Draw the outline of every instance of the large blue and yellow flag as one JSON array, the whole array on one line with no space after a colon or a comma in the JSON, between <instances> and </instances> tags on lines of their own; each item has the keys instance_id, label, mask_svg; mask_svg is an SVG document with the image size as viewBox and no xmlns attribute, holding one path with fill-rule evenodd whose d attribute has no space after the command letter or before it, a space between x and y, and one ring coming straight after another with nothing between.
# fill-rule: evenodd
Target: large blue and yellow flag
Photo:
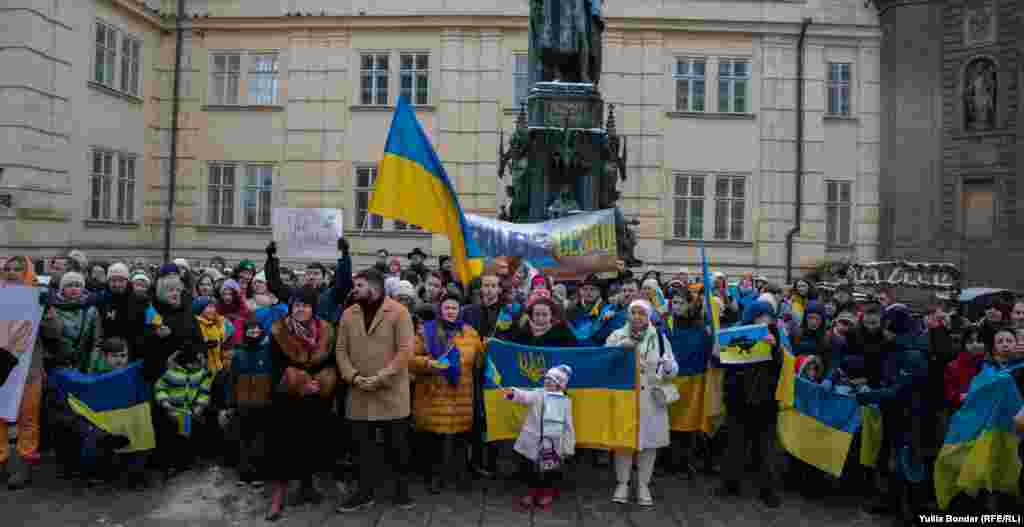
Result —
<instances>
[{"instance_id":1,"label":"large blue and yellow flag","mask_svg":"<svg viewBox=\"0 0 1024 527\"><path fill-rule=\"evenodd\" d=\"M542 389L544 373L550 368L563 363L574 369L566 392L573 404L573 421L577 446L585 448L614 449L636 449L639 430L639 415L637 389L638 372L635 352L616 347L593 347L571 348L529 347L492 339L488 343L486 355L487 372L485 376L484 397L487 420L488 441L511 440L519 436L528 409L503 398L500 388Z\"/></svg>"},{"instance_id":2,"label":"large blue and yellow flag","mask_svg":"<svg viewBox=\"0 0 1024 527\"><path fill-rule=\"evenodd\" d=\"M457 195L430 141L405 97L401 97L394 113L383 157L379 164L373 195L368 208L369 212L416 225L427 231L446 235L451 243L455 271L462 283L467 284L483 271L483 258L475 240L471 235Z\"/></svg>"},{"instance_id":3,"label":"large blue and yellow flag","mask_svg":"<svg viewBox=\"0 0 1024 527\"><path fill-rule=\"evenodd\" d=\"M1018 480L1022 466L1017 454L1021 439L1014 432L1014 418L1024 403L1010 372L986 368L973 381L962 407L951 418L943 446L935 462L934 477L936 496L939 507L945 510L956 495L962 492L976 497L979 489L1019 496Z\"/></svg>"},{"instance_id":4,"label":"large blue and yellow flag","mask_svg":"<svg viewBox=\"0 0 1024 527\"><path fill-rule=\"evenodd\" d=\"M854 397L840 394L826 386L801 378L794 378L794 406L781 409L778 422L779 441L788 452L802 461L836 477L840 476L849 454L854 435L861 427L862 408Z\"/></svg>"},{"instance_id":5,"label":"large blue and yellow flag","mask_svg":"<svg viewBox=\"0 0 1024 527\"><path fill-rule=\"evenodd\" d=\"M672 380L680 392L680 399L669 406L670 430L680 432L695 432L714 433L724 412L722 387L724 370L708 367L712 346L711 337L701 328L674 331L669 337L673 353L679 368L678 375Z\"/></svg>"},{"instance_id":6,"label":"large blue and yellow flag","mask_svg":"<svg viewBox=\"0 0 1024 527\"><path fill-rule=\"evenodd\" d=\"M87 374L71 369L57 370L52 377L61 396L66 397L71 408L95 426L110 433L124 435L129 438L131 444L117 452L130 453L155 449L155 437L152 423L149 399L150 389L140 374L143 363L139 361L125 368L102 374Z\"/></svg>"}]
</instances>

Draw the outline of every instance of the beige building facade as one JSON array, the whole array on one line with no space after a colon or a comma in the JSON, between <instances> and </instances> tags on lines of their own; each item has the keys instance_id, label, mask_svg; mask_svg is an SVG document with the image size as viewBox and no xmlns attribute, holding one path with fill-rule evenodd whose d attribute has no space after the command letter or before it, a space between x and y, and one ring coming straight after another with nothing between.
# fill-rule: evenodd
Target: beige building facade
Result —
<instances>
[{"instance_id":1,"label":"beige building facade","mask_svg":"<svg viewBox=\"0 0 1024 527\"><path fill-rule=\"evenodd\" d=\"M219 254L230 261L259 257L271 237L270 212L276 207L342 208L358 266L368 264L379 247L403 254L418 246L437 256L448 252L447 240L365 212L397 96L408 96L439 154L467 212L493 216L505 199L496 173L500 131L511 132L526 86L527 2L423 0L412 11L401 1L188 0L182 67L172 254L204 262ZM628 178L621 186L624 214L640 220L638 256L658 269L698 266L700 239L706 244L713 266L730 273L752 270L780 280L785 274L785 237L794 224L797 42L802 18L811 18L804 47L804 208L793 256L795 275L825 259L872 260L878 247L879 71L877 14L861 2L646 0L635 2L605 1L606 31L601 92L615 106L619 133L628 138ZM168 199L175 36L171 0L9 0L2 10L0 127L8 134L0 161L0 193L11 194L11 207L0 206L0 252L44 256L75 247L102 259L144 256L155 261L162 253Z\"/></svg>"}]
</instances>

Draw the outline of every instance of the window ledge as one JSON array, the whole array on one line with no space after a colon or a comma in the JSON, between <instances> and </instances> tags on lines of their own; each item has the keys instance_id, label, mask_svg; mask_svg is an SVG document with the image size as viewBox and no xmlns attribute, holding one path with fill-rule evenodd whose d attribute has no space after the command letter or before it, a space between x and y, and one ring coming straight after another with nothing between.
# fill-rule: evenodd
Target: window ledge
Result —
<instances>
[{"instance_id":1,"label":"window ledge","mask_svg":"<svg viewBox=\"0 0 1024 527\"><path fill-rule=\"evenodd\" d=\"M514 107L510 108L504 108L502 113L506 116L518 116L521 110L517 107Z\"/></svg>"},{"instance_id":2,"label":"window ledge","mask_svg":"<svg viewBox=\"0 0 1024 527\"><path fill-rule=\"evenodd\" d=\"M141 225L137 222L124 222L113 220L84 219L84 225L88 228L97 228L118 229L131 230L136 229Z\"/></svg>"},{"instance_id":3,"label":"window ledge","mask_svg":"<svg viewBox=\"0 0 1024 527\"><path fill-rule=\"evenodd\" d=\"M195 229L200 232L240 233L263 234L272 233L272 227L257 227L245 226L223 225L215 225L202 224L198 225L195 225Z\"/></svg>"},{"instance_id":4,"label":"window ledge","mask_svg":"<svg viewBox=\"0 0 1024 527\"><path fill-rule=\"evenodd\" d=\"M395 106L393 105L350 105L350 111L355 112L394 112ZM436 108L432 105L413 105L412 108L416 111L434 112Z\"/></svg>"},{"instance_id":5,"label":"window ledge","mask_svg":"<svg viewBox=\"0 0 1024 527\"><path fill-rule=\"evenodd\" d=\"M279 112L284 110L284 106L280 105L205 105L201 106L201 111L218 111L229 112L233 111L242 112Z\"/></svg>"},{"instance_id":6,"label":"window ledge","mask_svg":"<svg viewBox=\"0 0 1024 527\"><path fill-rule=\"evenodd\" d=\"M97 82L89 80L88 84L91 88L117 98L136 104L141 104L144 102L141 97L119 90Z\"/></svg>"},{"instance_id":7,"label":"window ledge","mask_svg":"<svg viewBox=\"0 0 1024 527\"><path fill-rule=\"evenodd\" d=\"M826 244L826 253L852 253L856 250L853 244L847 245L840 245Z\"/></svg>"},{"instance_id":8,"label":"window ledge","mask_svg":"<svg viewBox=\"0 0 1024 527\"><path fill-rule=\"evenodd\" d=\"M747 248L754 248L753 242L741 241L704 240L706 241L679 239L668 239L664 241L665 245L681 247L699 247L703 245L710 247Z\"/></svg>"},{"instance_id":9,"label":"window ledge","mask_svg":"<svg viewBox=\"0 0 1024 527\"><path fill-rule=\"evenodd\" d=\"M380 229L380 230L367 229L365 230L346 230L344 234L346 238L380 238L403 239L426 239L431 237L433 233L426 231L401 231Z\"/></svg>"},{"instance_id":10,"label":"window ledge","mask_svg":"<svg viewBox=\"0 0 1024 527\"><path fill-rule=\"evenodd\" d=\"M826 114L822 117L824 121L849 122L857 122L858 118L854 116L849 115L833 114Z\"/></svg>"},{"instance_id":11,"label":"window ledge","mask_svg":"<svg viewBox=\"0 0 1024 527\"><path fill-rule=\"evenodd\" d=\"M724 120L753 120L757 117L755 113L738 113L716 112L695 112L667 111L666 116L673 119L686 119L690 118Z\"/></svg>"}]
</instances>

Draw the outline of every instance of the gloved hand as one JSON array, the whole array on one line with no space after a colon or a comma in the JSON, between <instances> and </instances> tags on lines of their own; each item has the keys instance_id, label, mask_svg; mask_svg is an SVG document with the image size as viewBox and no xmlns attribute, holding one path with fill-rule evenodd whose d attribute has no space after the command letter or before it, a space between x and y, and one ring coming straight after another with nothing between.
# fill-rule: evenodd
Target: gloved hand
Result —
<instances>
[{"instance_id":1,"label":"gloved hand","mask_svg":"<svg viewBox=\"0 0 1024 527\"><path fill-rule=\"evenodd\" d=\"M277 251L276 242L271 241L266 248L266 253L268 257L273 257L275 256Z\"/></svg>"}]
</instances>

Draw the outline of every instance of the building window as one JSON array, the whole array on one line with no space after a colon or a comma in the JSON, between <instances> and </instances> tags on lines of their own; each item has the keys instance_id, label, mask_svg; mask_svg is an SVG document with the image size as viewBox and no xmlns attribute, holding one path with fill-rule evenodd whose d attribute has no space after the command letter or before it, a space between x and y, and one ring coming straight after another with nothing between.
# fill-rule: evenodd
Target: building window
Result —
<instances>
[{"instance_id":1,"label":"building window","mask_svg":"<svg viewBox=\"0 0 1024 527\"><path fill-rule=\"evenodd\" d=\"M239 98L241 63L241 53L218 53L213 55L212 79L210 100L213 105L238 105Z\"/></svg>"},{"instance_id":2,"label":"building window","mask_svg":"<svg viewBox=\"0 0 1024 527\"><path fill-rule=\"evenodd\" d=\"M377 173L377 168L370 166L364 166L356 168L356 179L354 188L355 194L355 210L356 214L355 221L356 228L363 230L381 230L383 227L383 220L382 216L369 214L368 210L373 188Z\"/></svg>"},{"instance_id":3,"label":"building window","mask_svg":"<svg viewBox=\"0 0 1024 527\"><path fill-rule=\"evenodd\" d=\"M245 226L270 226L271 220L271 201L273 182L273 166L267 165L249 165L246 169L246 178L242 198L242 210Z\"/></svg>"},{"instance_id":4,"label":"building window","mask_svg":"<svg viewBox=\"0 0 1024 527\"><path fill-rule=\"evenodd\" d=\"M979 58L970 62L964 71L963 84L963 110L964 126L966 131L976 131L989 130L995 128L997 120L998 75L996 65L993 61L987 58Z\"/></svg>"},{"instance_id":5,"label":"building window","mask_svg":"<svg viewBox=\"0 0 1024 527\"><path fill-rule=\"evenodd\" d=\"M739 241L743 240L745 209L745 179L741 176L718 176L716 180L715 195L715 226L714 239L718 240Z\"/></svg>"},{"instance_id":6,"label":"building window","mask_svg":"<svg viewBox=\"0 0 1024 527\"><path fill-rule=\"evenodd\" d=\"M846 116L850 115L850 74L851 65L848 63L829 63L828 82L828 113L832 115Z\"/></svg>"},{"instance_id":7,"label":"building window","mask_svg":"<svg viewBox=\"0 0 1024 527\"><path fill-rule=\"evenodd\" d=\"M95 32L95 59L93 81L115 89L115 69L117 53L117 30L97 21Z\"/></svg>"},{"instance_id":8,"label":"building window","mask_svg":"<svg viewBox=\"0 0 1024 527\"><path fill-rule=\"evenodd\" d=\"M212 225L234 225L235 178L235 165L229 164L211 164L209 171L208 194L208 223Z\"/></svg>"},{"instance_id":9,"label":"building window","mask_svg":"<svg viewBox=\"0 0 1024 527\"><path fill-rule=\"evenodd\" d=\"M719 64L719 112L734 113L745 113L749 111L748 96L748 91L750 76L749 61L740 59L722 59Z\"/></svg>"},{"instance_id":10,"label":"building window","mask_svg":"<svg viewBox=\"0 0 1024 527\"><path fill-rule=\"evenodd\" d=\"M249 67L247 79L247 86L249 103L253 105L276 105L279 85L278 53L263 53L249 55Z\"/></svg>"},{"instance_id":11,"label":"building window","mask_svg":"<svg viewBox=\"0 0 1024 527\"><path fill-rule=\"evenodd\" d=\"M674 200L675 204L673 233L676 239L703 239L703 225L705 190L704 191L705 177L697 175L675 175L675 185Z\"/></svg>"},{"instance_id":12,"label":"building window","mask_svg":"<svg viewBox=\"0 0 1024 527\"><path fill-rule=\"evenodd\" d=\"M429 54L402 53L400 57L400 96L404 97L414 105L429 105Z\"/></svg>"},{"instance_id":13,"label":"building window","mask_svg":"<svg viewBox=\"0 0 1024 527\"><path fill-rule=\"evenodd\" d=\"M847 246L852 243L851 238L852 227L851 223L852 213L852 183L848 181L826 181L826 232L828 245L835 246Z\"/></svg>"},{"instance_id":14,"label":"building window","mask_svg":"<svg viewBox=\"0 0 1024 527\"><path fill-rule=\"evenodd\" d=\"M525 104L530 91L529 76L529 56L525 53L518 53L513 55L513 78L515 107L518 108Z\"/></svg>"},{"instance_id":15,"label":"building window","mask_svg":"<svg viewBox=\"0 0 1024 527\"><path fill-rule=\"evenodd\" d=\"M360 105L387 105L389 100L388 93L388 82L389 56L385 53L378 53L374 54L362 54L361 59L361 90Z\"/></svg>"},{"instance_id":16,"label":"building window","mask_svg":"<svg viewBox=\"0 0 1024 527\"><path fill-rule=\"evenodd\" d=\"M89 218L95 220L129 222L134 221L134 197L136 156L103 150L93 150L92 155L91 186Z\"/></svg>"},{"instance_id":17,"label":"building window","mask_svg":"<svg viewBox=\"0 0 1024 527\"><path fill-rule=\"evenodd\" d=\"M992 182L971 182L963 184L962 194L963 204L963 232L965 238L975 240L990 240L993 236L996 216L994 191Z\"/></svg>"},{"instance_id":18,"label":"building window","mask_svg":"<svg viewBox=\"0 0 1024 527\"><path fill-rule=\"evenodd\" d=\"M676 110L683 112L705 112L705 61L701 59L677 59L674 76L676 83Z\"/></svg>"},{"instance_id":19,"label":"building window","mask_svg":"<svg viewBox=\"0 0 1024 527\"><path fill-rule=\"evenodd\" d=\"M139 65L141 50L141 44L140 40L124 36L122 40L121 73L121 77L120 82L122 91L135 95L139 94Z\"/></svg>"}]
</instances>

